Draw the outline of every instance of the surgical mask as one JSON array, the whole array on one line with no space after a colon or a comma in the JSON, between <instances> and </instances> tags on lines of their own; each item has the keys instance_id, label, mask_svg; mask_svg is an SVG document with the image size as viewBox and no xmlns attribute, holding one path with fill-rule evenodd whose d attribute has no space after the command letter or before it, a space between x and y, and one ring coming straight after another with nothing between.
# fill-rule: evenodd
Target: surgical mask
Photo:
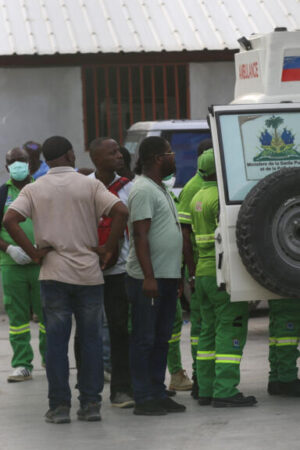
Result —
<instances>
[{"instance_id":1,"label":"surgical mask","mask_svg":"<svg viewBox=\"0 0 300 450\"><path fill-rule=\"evenodd\" d=\"M25 162L17 161L15 161L15 162L9 165L8 168L11 178L17 181L23 181L29 174L29 164Z\"/></svg>"},{"instance_id":2,"label":"surgical mask","mask_svg":"<svg viewBox=\"0 0 300 450\"><path fill-rule=\"evenodd\" d=\"M162 180L164 185L165 185L166 188L170 190L174 187L175 181L176 179L175 174L172 174L166 177Z\"/></svg>"}]
</instances>

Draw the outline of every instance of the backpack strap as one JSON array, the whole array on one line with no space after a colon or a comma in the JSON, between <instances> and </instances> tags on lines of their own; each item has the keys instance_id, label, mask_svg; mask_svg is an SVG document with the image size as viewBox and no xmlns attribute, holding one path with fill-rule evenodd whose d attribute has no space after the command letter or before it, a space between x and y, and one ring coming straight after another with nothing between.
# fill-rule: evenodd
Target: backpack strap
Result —
<instances>
[{"instance_id":1,"label":"backpack strap","mask_svg":"<svg viewBox=\"0 0 300 450\"><path fill-rule=\"evenodd\" d=\"M9 187L5 182L0 188L0 227L1 229L4 213L4 209L8 193L8 187Z\"/></svg>"}]
</instances>

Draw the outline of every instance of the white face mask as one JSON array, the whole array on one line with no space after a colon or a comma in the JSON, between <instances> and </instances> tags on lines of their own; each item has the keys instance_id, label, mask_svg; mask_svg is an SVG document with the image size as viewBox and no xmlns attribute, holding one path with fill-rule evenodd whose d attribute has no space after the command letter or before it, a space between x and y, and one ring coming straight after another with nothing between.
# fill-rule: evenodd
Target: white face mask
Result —
<instances>
[{"instance_id":1,"label":"white face mask","mask_svg":"<svg viewBox=\"0 0 300 450\"><path fill-rule=\"evenodd\" d=\"M176 177L175 178L174 174L173 174L169 175L170 176L164 178L163 181L164 186L169 190L171 190L174 186L175 185Z\"/></svg>"}]
</instances>

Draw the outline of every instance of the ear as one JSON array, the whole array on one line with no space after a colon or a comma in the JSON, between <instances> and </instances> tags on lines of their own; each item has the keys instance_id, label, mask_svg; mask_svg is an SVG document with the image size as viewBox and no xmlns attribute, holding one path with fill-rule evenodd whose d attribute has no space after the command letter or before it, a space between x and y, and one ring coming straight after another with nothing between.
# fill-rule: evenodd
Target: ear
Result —
<instances>
[{"instance_id":1,"label":"ear","mask_svg":"<svg viewBox=\"0 0 300 450\"><path fill-rule=\"evenodd\" d=\"M75 162L75 158L76 160L75 154L73 150L74 149L70 149L66 154L67 159L70 163L74 164Z\"/></svg>"}]
</instances>

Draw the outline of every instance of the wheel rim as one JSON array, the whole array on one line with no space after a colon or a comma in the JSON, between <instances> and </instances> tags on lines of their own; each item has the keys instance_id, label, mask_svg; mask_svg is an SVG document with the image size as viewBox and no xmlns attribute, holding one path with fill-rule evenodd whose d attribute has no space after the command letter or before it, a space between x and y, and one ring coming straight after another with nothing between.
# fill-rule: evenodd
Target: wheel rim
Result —
<instances>
[{"instance_id":1,"label":"wheel rim","mask_svg":"<svg viewBox=\"0 0 300 450\"><path fill-rule=\"evenodd\" d=\"M272 226L272 235L275 248L285 262L294 267L300 268L300 196L288 200L279 208L274 218Z\"/></svg>"}]
</instances>

